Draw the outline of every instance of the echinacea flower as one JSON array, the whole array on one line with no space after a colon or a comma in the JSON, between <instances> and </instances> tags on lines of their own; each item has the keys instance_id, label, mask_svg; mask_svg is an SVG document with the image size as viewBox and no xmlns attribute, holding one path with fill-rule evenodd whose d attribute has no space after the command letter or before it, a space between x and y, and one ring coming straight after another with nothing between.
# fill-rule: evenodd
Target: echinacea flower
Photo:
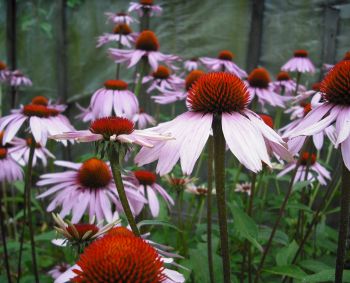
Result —
<instances>
[{"instance_id":1,"label":"echinacea flower","mask_svg":"<svg viewBox=\"0 0 350 283\"><path fill-rule=\"evenodd\" d=\"M261 171L263 163L271 166L265 139L279 149L278 154L283 158L291 158L285 143L280 136L264 123L259 116L247 108L250 97L244 82L236 76L228 73L217 72L203 75L191 86L187 99L187 106L189 110L169 122L161 123L153 131L170 133L175 139L163 144L158 143L152 148L148 149L143 147L137 155L135 160L139 166L158 160L156 172L162 175L170 172L180 158L183 174L190 174L206 143L212 130L213 116L221 122L223 134L230 150L244 166L255 172Z\"/></svg>"},{"instance_id":2,"label":"echinacea flower","mask_svg":"<svg viewBox=\"0 0 350 283\"><path fill-rule=\"evenodd\" d=\"M71 266L67 263L63 263L65 262L55 265L52 269L51 268L48 272L49 275L54 279L56 279L68 270Z\"/></svg>"},{"instance_id":3,"label":"echinacea flower","mask_svg":"<svg viewBox=\"0 0 350 283\"><path fill-rule=\"evenodd\" d=\"M158 193L164 200L168 206L174 205L174 201L170 195L166 191L163 187L156 183L156 175L152 172L144 170L138 170L133 172L133 175L131 179L129 179L137 188L138 190L148 201L149 208L153 217L157 217L159 214L160 204L156 193Z\"/></svg>"},{"instance_id":4,"label":"echinacea flower","mask_svg":"<svg viewBox=\"0 0 350 283\"><path fill-rule=\"evenodd\" d=\"M10 85L15 87L26 86L30 86L32 85L32 81L27 77L23 75L23 73L18 70L16 70L12 72L9 79L10 81Z\"/></svg>"},{"instance_id":5,"label":"echinacea flower","mask_svg":"<svg viewBox=\"0 0 350 283\"><path fill-rule=\"evenodd\" d=\"M160 89L161 90L166 89L171 90L178 87L183 84L183 79L182 79L174 74L172 74L170 69L168 67L161 65L159 65L156 71L152 72L150 75L143 77L142 84L150 83L150 85L147 89L147 93L149 93L156 89Z\"/></svg>"},{"instance_id":6,"label":"echinacea flower","mask_svg":"<svg viewBox=\"0 0 350 283\"><path fill-rule=\"evenodd\" d=\"M185 281L183 275L173 270L165 268L163 259L154 248L141 238L125 232L122 230L118 233L114 232L110 235L107 235L95 241L84 250L76 264L67 272L56 280L55 283L60 283L68 281L75 282L94 282L98 283L111 282L124 282L126 277L129 282L149 283L150 282L181 283Z\"/></svg>"},{"instance_id":7,"label":"echinacea flower","mask_svg":"<svg viewBox=\"0 0 350 283\"><path fill-rule=\"evenodd\" d=\"M312 181L312 182L317 180L321 185L326 185L328 180L332 179L331 178L329 171L316 161L316 154L311 153L307 152L302 153L301 161L296 174L294 182L303 181ZM285 168L276 176L281 177L291 171L295 169L297 163L298 162L294 161L288 164L287 164Z\"/></svg>"},{"instance_id":8,"label":"echinacea flower","mask_svg":"<svg viewBox=\"0 0 350 283\"><path fill-rule=\"evenodd\" d=\"M0 146L0 182L11 182L24 179L23 178L23 173L22 169L18 163L14 160L8 152L8 148Z\"/></svg>"},{"instance_id":9,"label":"echinacea flower","mask_svg":"<svg viewBox=\"0 0 350 283\"><path fill-rule=\"evenodd\" d=\"M321 97L320 89L321 83L319 82L315 82L317 83L312 84L312 88L309 90L304 90L300 91L298 95L294 97L293 102L294 103L296 103L303 102L303 101L315 96L315 95L319 94Z\"/></svg>"},{"instance_id":10,"label":"echinacea flower","mask_svg":"<svg viewBox=\"0 0 350 283\"><path fill-rule=\"evenodd\" d=\"M52 136L51 137L52 139L61 140L75 140L79 142L109 141L118 142L124 144L136 144L148 147L153 147L153 143L158 142L163 142L167 140L173 139L168 133L160 134L150 129L138 130L134 129L134 123L126 118L118 117L105 117L96 120L91 123L89 130L69 132Z\"/></svg>"},{"instance_id":11,"label":"echinacea flower","mask_svg":"<svg viewBox=\"0 0 350 283\"><path fill-rule=\"evenodd\" d=\"M238 192L246 193L249 197L251 194L251 190L252 184L248 182L244 182L246 183L236 184L235 190L233 191Z\"/></svg>"},{"instance_id":12,"label":"echinacea flower","mask_svg":"<svg viewBox=\"0 0 350 283\"><path fill-rule=\"evenodd\" d=\"M8 150L11 155L20 165L24 166L29 163L28 162L29 158L30 148L33 142L35 142L35 147L34 151L33 160L33 166L36 166L37 162L39 158L45 168L47 164L47 159L50 158L55 159L55 156L47 149L39 143L36 142L30 137L26 139L16 138L15 138L11 141L12 147Z\"/></svg>"},{"instance_id":13,"label":"echinacea flower","mask_svg":"<svg viewBox=\"0 0 350 283\"><path fill-rule=\"evenodd\" d=\"M187 76L184 82L182 87L172 91L168 90L162 89L160 95L150 97L157 103L160 104L168 104L186 99L187 95L188 95L188 91L194 82L198 80L198 78L204 74L205 74L203 71L199 70L192 70Z\"/></svg>"},{"instance_id":14,"label":"echinacea flower","mask_svg":"<svg viewBox=\"0 0 350 283\"><path fill-rule=\"evenodd\" d=\"M144 111L141 107L138 112L133 115L132 121L136 124L138 129L144 129L149 125L153 125L153 127L156 123L156 120L150 115L144 112Z\"/></svg>"},{"instance_id":15,"label":"echinacea flower","mask_svg":"<svg viewBox=\"0 0 350 283\"><path fill-rule=\"evenodd\" d=\"M195 180L195 178L192 178L188 176L178 177L172 174L168 175L167 174L164 178L170 186L173 189L178 192L188 190L189 188L194 186L193 183Z\"/></svg>"},{"instance_id":16,"label":"echinacea flower","mask_svg":"<svg viewBox=\"0 0 350 283\"><path fill-rule=\"evenodd\" d=\"M63 111L60 106L44 105L42 97L37 100L35 96L30 104L25 105L16 110L12 110L10 115L0 118L0 131L6 130L5 131L3 139L3 144L5 144L13 139L24 123L28 121L30 132L33 136L36 142L44 146L46 145L47 137L50 135L54 135L60 133L74 130L74 128L66 117L60 113Z\"/></svg>"},{"instance_id":17,"label":"echinacea flower","mask_svg":"<svg viewBox=\"0 0 350 283\"><path fill-rule=\"evenodd\" d=\"M118 197L116 188L112 176L110 166L102 160L95 158L91 158L82 163L76 163L65 161L55 161L56 165L71 169L65 172L46 174L42 175L36 186L51 186L48 190L38 196L37 198L43 198L52 195L52 199L47 208L48 213L54 210L58 207L61 207L60 216L63 218L72 211L72 223L76 223L80 221L84 214L88 212L90 220L96 217L98 221L106 219L110 223L112 220L113 210L112 203L117 210L121 212L121 205ZM142 195L132 188L132 184L128 184L126 191L127 197L135 201L146 202Z\"/></svg>"},{"instance_id":18,"label":"echinacea flower","mask_svg":"<svg viewBox=\"0 0 350 283\"><path fill-rule=\"evenodd\" d=\"M231 51L227 50L223 50L219 53L218 58L213 58L205 57L199 58L200 62L207 67L210 71L221 72L228 72L237 76L240 78L245 78L247 77L247 73L236 65L233 61L234 55Z\"/></svg>"},{"instance_id":19,"label":"echinacea flower","mask_svg":"<svg viewBox=\"0 0 350 283\"><path fill-rule=\"evenodd\" d=\"M283 108L285 107L285 102L290 98L279 95L275 92L268 72L265 68L255 68L249 75L247 79L248 85L248 90L250 94L250 99L252 102L256 96L258 101L264 108L265 103L275 107L277 106Z\"/></svg>"},{"instance_id":20,"label":"echinacea flower","mask_svg":"<svg viewBox=\"0 0 350 283\"><path fill-rule=\"evenodd\" d=\"M128 24L122 23L123 24L118 24L114 27L113 32L114 33L105 33L101 36L98 37L97 48L100 47L105 44L111 42L120 42L121 45L125 46L130 48L132 43L134 42L137 36L137 34L132 31Z\"/></svg>"},{"instance_id":21,"label":"echinacea flower","mask_svg":"<svg viewBox=\"0 0 350 283\"><path fill-rule=\"evenodd\" d=\"M336 132L336 140L335 147L341 146L341 150L344 163L347 168L350 169L350 101L349 97L350 89L350 61L341 61L328 73L321 83L320 91L323 93L324 102L309 112L299 124L299 125L289 132L288 137L291 138L299 136L308 136L316 134L322 131L333 123L335 122Z\"/></svg>"},{"instance_id":22,"label":"echinacea flower","mask_svg":"<svg viewBox=\"0 0 350 283\"><path fill-rule=\"evenodd\" d=\"M280 72L279 72L277 76L276 81L272 82L271 84L273 87L274 92L282 94L282 93L287 96L291 96L294 95L296 90L297 86L296 82L289 76L288 72L282 71ZM306 90L305 86L299 85L298 88L298 93L301 92L306 91Z\"/></svg>"},{"instance_id":23,"label":"echinacea flower","mask_svg":"<svg viewBox=\"0 0 350 283\"><path fill-rule=\"evenodd\" d=\"M292 138L288 138L291 132L293 132L295 128L297 128L302 121L305 116L314 108L311 103L306 103L302 105L304 106L300 106L303 110L302 116L298 118L281 128L278 132L282 133L282 137L288 139L287 144L288 142L288 148L291 152L295 154L299 152L303 145L305 141L306 137L304 136L300 136ZM313 143L317 150L321 150L323 146L324 140L324 136L327 136L334 145L336 141L336 131L333 125L330 125L319 132L312 135L312 139ZM298 114L297 109L294 114Z\"/></svg>"},{"instance_id":24,"label":"echinacea flower","mask_svg":"<svg viewBox=\"0 0 350 283\"><path fill-rule=\"evenodd\" d=\"M4 62L0 61L0 82L4 82L8 80L11 74L11 73L7 67L7 66Z\"/></svg>"},{"instance_id":25,"label":"echinacea flower","mask_svg":"<svg viewBox=\"0 0 350 283\"><path fill-rule=\"evenodd\" d=\"M200 65L199 59L197 57L193 57L193 58L184 61L184 66L185 70L189 71L190 72L194 70L197 70L199 67L199 63Z\"/></svg>"},{"instance_id":26,"label":"echinacea flower","mask_svg":"<svg viewBox=\"0 0 350 283\"><path fill-rule=\"evenodd\" d=\"M132 118L134 114L138 111L139 107L138 100L134 93L128 90L128 84L121 80L108 80L104 83L104 87L99 89L95 92L91 98L90 104L88 109L90 109L91 113L90 117L94 120L98 118L111 116L115 115L121 117ZM86 112L84 117L86 117Z\"/></svg>"},{"instance_id":27,"label":"echinacea flower","mask_svg":"<svg viewBox=\"0 0 350 283\"><path fill-rule=\"evenodd\" d=\"M128 12L130 13L134 11L138 12L139 16L143 16L146 13L150 15L151 16L156 15L160 15L162 11L162 9L159 5L155 5L153 1L154 0L140 0L139 3L134 2L130 2L129 9L128 7Z\"/></svg>"},{"instance_id":28,"label":"echinacea flower","mask_svg":"<svg viewBox=\"0 0 350 283\"><path fill-rule=\"evenodd\" d=\"M116 13L108 12L103 13L106 15L108 21L112 22L116 24L125 24L129 25L134 22L138 22L138 21L126 13L120 12Z\"/></svg>"},{"instance_id":29,"label":"echinacea flower","mask_svg":"<svg viewBox=\"0 0 350 283\"><path fill-rule=\"evenodd\" d=\"M185 191L185 192L196 195L202 197L207 195L208 193L208 188L207 188L203 186L196 186L193 184L192 184L186 188Z\"/></svg>"},{"instance_id":30,"label":"echinacea flower","mask_svg":"<svg viewBox=\"0 0 350 283\"><path fill-rule=\"evenodd\" d=\"M282 71L290 72L309 73L313 73L315 72L315 68L312 62L308 57L308 52L305 50L297 50L295 51L294 52L294 57L288 60L281 68Z\"/></svg>"},{"instance_id":31,"label":"echinacea flower","mask_svg":"<svg viewBox=\"0 0 350 283\"><path fill-rule=\"evenodd\" d=\"M160 62L165 62L163 63L169 64L174 61L179 59L174 55L166 55L158 51L160 46L158 40L156 36L151 30L146 30L141 32L136 40L135 45L136 49L132 50L116 49L110 47L109 52L110 56L114 59L116 63L122 63L126 62L129 68L135 65L143 58L147 59L148 63L152 67L153 71L156 71Z\"/></svg>"}]
</instances>

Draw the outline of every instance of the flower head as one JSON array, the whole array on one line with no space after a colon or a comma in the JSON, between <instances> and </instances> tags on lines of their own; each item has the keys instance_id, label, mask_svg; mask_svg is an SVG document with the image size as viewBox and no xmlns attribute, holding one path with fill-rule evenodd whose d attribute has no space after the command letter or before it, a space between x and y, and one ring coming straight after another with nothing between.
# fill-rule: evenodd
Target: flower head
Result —
<instances>
[{"instance_id":1,"label":"flower head","mask_svg":"<svg viewBox=\"0 0 350 283\"><path fill-rule=\"evenodd\" d=\"M249 197L251 194L251 190L252 184L248 182L244 182L246 183L237 184L235 190L233 191L238 192L246 193Z\"/></svg>"},{"instance_id":2,"label":"flower head","mask_svg":"<svg viewBox=\"0 0 350 283\"><path fill-rule=\"evenodd\" d=\"M145 51L158 51L160 46L158 40L158 39L154 32L149 30L147 30L142 32L141 32L136 41L135 44L136 49L142 50Z\"/></svg>"},{"instance_id":3,"label":"flower head","mask_svg":"<svg viewBox=\"0 0 350 283\"><path fill-rule=\"evenodd\" d=\"M8 69L6 64L4 62L0 61L0 82L7 82L11 75L11 73Z\"/></svg>"},{"instance_id":4,"label":"flower head","mask_svg":"<svg viewBox=\"0 0 350 283\"><path fill-rule=\"evenodd\" d=\"M131 47L131 42L132 44L135 40L137 36L137 34L133 32L129 25L125 23L118 23L114 28L112 32L113 33L105 33L101 36L98 37L98 40L97 47L99 47L107 43L112 42L118 42L122 45L124 46Z\"/></svg>"},{"instance_id":5,"label":"flower head","mask_svg":"<svg viewBox=\"0 0 350 283\"><path fill-rule=\"evenodd\" d=\"M52 268L52 269L48 271L48 274L54 279L56 279L64 273L70 268L70 265L66 263L60 263L56 265Z\"/></svg>"},{"instance_id":6,"label":"flower head","mask_svg":"<svg viewBox=\"0 0 350 283\"><path fill-rule=\"evenodd\" d=\"M125 24L129 25L134 22L139 22L126 13L122 12L113 13L109 12L106 12L105 14L107 18L107 21L110 21L116 24Z\"/></svg>"},{"instance_id":7,"label":"flower head","mask_svg":"<svg viewBox=\"0 0 350 283\"><path fill-rule=\"evenodd\" d=\"M313 64L309 58L308 57L308 52L305 50L299 49L301 50L298 50L294 51L294 57L292 58L283 65L281 69L284 71L291 72L309 73L313 73L315 72L315 68Z\"/></svg>"},{"instance_id":8,"label":"flower head","mask_svg":"<svg viewBox=\"0 0 350 283\"><path fill-rule=\"evenodd\" d=\"M13 86L17 87L22 86L30 86L32 85L32 81L21 72L18 70L16 70L12 72L9 79L10 79L10 85Z\"/></svg>"},{"instance_id":9,"label":"flower head","mask_svg":"<svg viewBox=\"0 0 350 283\"><path fill-rule=\"evenodd\" d=\"M128 12L132 12L134 11L138 12L138 13L140 17L146 14L151 16L155 14L156 15L160 15L162 11L162 9L159 5L155 5L153 0L140 0L138 3L134 2L130 2L130 6L129 7Z\"/></svg>"},{"instance_id":10,"label":"flower head","mask_svg":"<svg viewBox=\"0 0 350 283\"><path fill-rule=\"evenodd\" d=\"M19 165L11 156L8 151L8 148L0 146L0 169L1 167L0 174L0 182L11 182L24 179L23 178L23 174L22 169Z\"/></svg>"}]
</instances>

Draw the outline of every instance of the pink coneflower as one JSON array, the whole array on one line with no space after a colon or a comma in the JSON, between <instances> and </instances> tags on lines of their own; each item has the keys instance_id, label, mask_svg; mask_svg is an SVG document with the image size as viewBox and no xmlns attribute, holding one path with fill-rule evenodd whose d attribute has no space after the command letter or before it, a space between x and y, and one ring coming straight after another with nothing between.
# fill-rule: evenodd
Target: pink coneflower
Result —
<instances>
[{"instance_id":1,"label":"pink coneflower","mask_svg":"<svg viewBox=\"0 0 350 283\"><path fill-rule=\"evenodd\" d=\"M263 68L255 68L250 74L247 79L248 85L248 90L250 94L250 99L252 102L256 95L259 104L260 103L263 107L266 103L272 106L276 107L276 106L284 108L285 107L284 103L290 98L279 95L275 92L273 86L271 82L270 76L267 70Z\"/></svg>"},{"instance_id":2,"label":"pink coneflower","mask_svg":"<svg viewBox=\"0 0 350 283\"><path fill-rule=\"evenodd\" d=\"M98 37L97 47L100 47L105 44L111 42L120 42L121 45L126 46L130 48L132 43L136 40L137 34L132 31L128 24L118 24L114 27L113 32L114 33L105 33L101 36Z\"/></svg>"},{"instance_id":3,"label":"pink coneflower","mask_svg":"<svg viewBox=\"0 0 350 283\"><path fill-rule=\"evenodd\" d=\"M0 147L0 169L1 167L0 174L0 182L11 182L24 179L23 178L23 174L22 169L19 165L11 156L8 152L8 148L4 147Z\"/></svg>"},{"instance_id":4,"label":"pink coneflower","mask_svg":"<svg viewBox=\"0 0 350 283\"><path fill-rule=\"evenodd\" d=\"M112 22L116 24L125 24L129 25L134 22L138 22L138 21L126 13L120 12L116 13L108 12L103 13L106 15L108 21Z\"/></svg>"},{"instance_id":5,"label":"pink coneflower","mask_svg":"<svg viewBox=\"0 0 350 283\"><path fill-rule=\"evenodd\" d=\"M220 71L218 72L223 71L231 73L239 77L240 78L245 78L247 77L247 73L243 70L238 67L233 61L234 55L231 51L227 50L224 50L219 53L218 58L213 58L205 57L199 58L200 62L204 65L211 71L216 71L214 72Z\"/></svg>"},{"instance_id":6,"label":"pink coneflower","mask_svg":"<svg viewBox=\"0 0 350 283\"><path fill-rule=\"evenodd\" d=\"M187 71L192 72L190 71L197 70L199 67L199 61L197 57L193 57L193 58L184 61L184 67Z\"/></svg>"},{"instance_id":7,"label":"pink coneflower","mask_svg":"<svg viewBox=\"0 0 350 283\"><path fill-rule=\"evenodd\" d=\"M134 50L130 50L116 49L110 48L109 53L116 63L123 63L125 62L129 64L128 67L129 68L137 64L142 58L147 58L148 62L154 71L156 71L160 61L168 64L178 59L178 57L174 55L166 55L158 51L160 46L158 40L156 36L152 31L147 30L142 32L141 32L136 41L135 45L136 49Z\"/></svg>"},{"instance_id":8,"label":"pink coneflower","mask_svg":"<svg viewBox=\"0 0 350 283\"><path fill-rule=\"evenodd\" d=\"M350 86L350 61L341 61L329 72L321 83L320 91L323 93L324 102L310 112L288 135L291 138L296 137L301 135L306 136L317 134L335 122L337 139L335 145L337 148L340 144L344 163L349 170L350 168L350 129L349 125L350 102L349 98Z\"/></svg>"},{"instance_id":9,"label":"pink coneflower","mask_svg":"<svg viewBox=\"0 0 350 283\"><path fill-rule=\"evenodd\" d=\"M48 274L54 279L56 279L68 270L71 266L67 263L60 263L56 265L52 268L52 269L48 271Z\"/></svg>"},{"instance_id":10,"label":"pink coneflower","mask_svg":"<svg viewBox=\"0 0 350 283\"><path fill-rule=\"evenodd\" d=\"M198 80L198 78L204 74L206 74L202 71L200 70L192 70L187 76L184 82L183 83L183 87L173 91L163 89L162 91L161 89L161 95L151 97L156 103L161 104L168 104L186 99L187 95L188 95L188 91L194 82Z\"/></svg>"},{"instance_id":11,"label":"pink coneflower","mask_svg":"<svg viewBox=\"0 0 350 283\"><path fill-rule=\"evenodd\" d=\"M329 171L317 162L315 154L307 152L303 152L300 165L298 168L294 182L303 181L307 180L310 181L318 181L322 185L326 185L328 180L332 179L331 178ZM276 177L281 177L291 171L295 169L297 163L298 162L294 161L288 164L287 164L285 168Z\"/></svg>"},{"instance_id":12,"label":"pink coneflower","mask_svg":"<svg viewBox=\"0 0 350 283\"><path fill-rule=\"evenodd\" d=\"M195 178L187 177L189 176L177 177L171 173L170 175L166 175L164 179L165 179L172 189L173 189L178 192L186 190L194 186L193 182L195 181Z\"/></svg>"},{"instance_id":13,"label":"pink coneflower","mask_svg":"<svg viewBox=\"0 0 350 283\"><path fill-rule=\"evenodd\" d=\"M291 78L287 72L283 71L282 71L278 73L278 74L275 82L270 83L273 87L274 92L279 93L283 93L287 96L291 96L295 94L295 92L297 85L295 81ZM301 92L306 91L305 87L299 84L298 89L298 93Z\"/></svg>"},{"instance_id":14,"label":"pink coneflower","mask_svg":"<svg viewBox=\"0 0 350 283\"><path fill-rule=\"evenodd\" d=\"M154 128L155 131L170 133L175 139L163 144L156 144L153 149L142 148L134 160L140 165L146 164L158 160L157 173L164 174L170 172L180 158L183 173L189 175L192 171L196 161L199 157L211 133L214 116L221 121L223 134L230 149L240 162L249 169L256 172L261 170L263 162L271 166L265 139L280 149L279 155L283 152L282 157L290 158L286 145L282 138L263 122L257 114L246 108L249 101L249 94L243 81L230 73L210 73L202 76L191 86L187 99L187 104L189 111L182 114L169 122L163 123Z\"/></svg>"},{"instance_id":15,"label":"pink coneflower","mask_svg":"<svg viewBox=\"0 0 350 283\"><path fill-rule=\"evenodd\" d=\"M156 183L156 175L152 172L144 170L138 170L133 172L134 177L131 181L134 183L141 194L143 194L145 198L147 198L150 210L153 217L157 217L159 215L159 211L160 205L156 193L158 193L164 200L168 206L174 205L174 201L171 197L166 191L166 190Z\"/></svg>"},{"instance_id":16,"label":"pink coneflower","mask_svg":"<svg viewBox=\"0 0 350 283\"><path fill-rule=\"evenodd\" d=\"M299 94L293 98L293 103L297 103L302 102L305 100L309 99L309 98L314 96L317 94L319 94L321 97L320 89L321 83L319 82L315 82L317 83L312 84L312 88L310 90L306 90L306 89L299 92Z\"/></svg>"},{"instance_id":17,"label":"pink coneflower","mask_svg":"<svg viewBox=\"0 0 350 283\"><path fill-rule=\"evenodd\" d=\"M60 216L64 217L72 211L72 223L78 223L86 212L89 214L90 220L96 217L98 221L106 219L109 222L111 222L113 213L112 204L121 212L121 204L120 204L110 168L108 164L101 160L96 158L92 158L82 163L74 163L66 161L55 161L56 165L71 169L71 170L59 173L46 174L42 175L40 181L36 184L39 186L51 186L49 190L39 195L38 198L43 198L50 195L54 195L47 209L48 213L61 206ZM127 196L135 201L145 202L145 199L135 189L131 189L132 184L128 184L126 191Z\"/></svg>"},{"instance_id":18,"label":"pink coneflower","mask_svg":"<svg viewBox=\"0 0 350 283\"><path fill-rule=\"evenodd\" d=\"M247 194L249 197L251 194L251 190L252 184L248 182L244 182L246 183L236 184L235 190L233 191L238 192L239 192Z\"/></svg>"},{"instance_id":19,"label":"pink coneflower","mask_svg":"<svg viewBox=\"0 0 350 283\"><path fill-rule=\"evenodd\" d=\"M3 144L5 144L13 139L21 127L26 122L28 122L30 131L36 142L45 147L48 135L54 135L60 133L74 130L74 128L66 117L60 113L61 111L60 106L57 107L43 104L43 100L41 96L39 100L35 97L30 104L25 105L16 110L12 110L10 115L0 118L0 132L6 128L3 139Z\"/></svg>"},{"instance_id":20,"label":"pink coneflower","mask_svg":"<svg viewBox=\"0 0 350 283\"><path fill-rule=\"evenodd\" d=\"M84 250L76 264L67 272L55 281L55 283L72 282L123 282L126 277L131 282L147 283L152 282L177 283L181 283L185 281L184 276L176 271L165 268L164 264L168 260L161 257L155 248L154 248L143 239L136 237L124 227L119 227L114 229L110 233L94 242Z\"/></svg>"},{"instance_id":21,"label":"pink coneflower","mask_svg":"<svg viewBox=\"0 0 350 283\"><path fill-rule=\"evenodd\" d=\"M99 89L95 92L91 98L89 109L91 109L92 113L91 117L94 119L111 116L115 115L121 117L132 118L134 114L138 111L139 107L138 100L134 93L128 90L128 84L121 80L108 80L104 83L104 87Z\"/></svg>"},{"instance_id":22,"label":"pink coneflower","mask_svg":"<svg viewBox=\"0 0 350 283\"><path fill-rule=\"evenodd\" d=\"M10 85L13 86L17 87L24 86L30 86L32 85L32 81L27 77L22 74L23 73L18 70L16 70L12 72L9 79L10 81Z\"/></svg>"},{"instance_id":23,"label":"pink coneflower","mask_svg":"<svg viewBox=\"0 0 350 283\"><path fill-rule=\"evenodd\" d=\"M313 73L315 72L315 68L313 64L309 58L308 57L308 52L305 50L297 50L295 51L294 52L294 57L292 58L284 64L281 68L282 71L292 72L307 73Z\"/></svg>"},{"instance_id":24,"label":"pink coneflower","mask_svg":"<svg viewBox=\"0 0 350 283\"><path fill-rule=\"evenodd\" d=\"M0 61L0 82L4 82L8 80L11 74L11 73L8 69L6 64L4 62Z\"/></svg>"},{"instance_id":25,"label":"pink coneflower","mask_svg":"<svg viewBox=\"0 0 350 283\"><path fill-rule=\"evenodd\" d=\"M26 139L14 138L11 142L12 147L8 150L11 155L20 165L24 166L29 163L28 162L29 158L30 148L33 142L34 142L31 137L30 137ZM37 165L37 160L40 159L44 167L45 166L46 167L48 158L52 158L55 159L55 157L49 150L44 147L39 144L41 143L36 143L33 158L33 166Z\"/></svg>"},{"instance_id":26,"label":"pink coneflower","mask_svg":"<svg viewBox=\"0 0 350 283\"><path fill-rule=\"evenodd\" d=\"M323 130L319 132L312 135L312 140L317 150L321 150L323 146L324 142L324 136L328 136L332 143L336 143L336 134L334 126L330 125ZM301 122L302 122L304 117L311 111L313 107L311 103L306 103L299 107L303 109L301 117L299 117L290 123L280 129L279 132L283 133L282 137L288 138L289 134L294 131L294 129L298 127ZM299 152L303 145L305 141L306 136L299 136L289 139L288 140L288 148L291 152L295 154ZM300 110L295 110L295 115L297 114L299 115Z\"/></svg>"},{"instance_id":27,"label":"pink coneflower","mask_svg":"<svg viewBox=\"0 0 350 283\"><path fill-rule=\"evenodd\" d=\"M185 190L185 192L196 195L202 197L202 196L206 196L208 193L208 188L207 188L203 186L201 186L189 185ZM214 193L216 192L211 192Z\"/></svg>"},{"instance_id":28,"label":"pink coneflower","mask_svg":"<svg viewBox=\"0 0 350 283\"><path fill-rule=\"evenodd\" d=\"M141 107L138 112L133 116L132 121L136 124L138 129L145 129L148 125L152 125L153 127L156 123L156 120L150 115L144 112L144 111Z\"/></svg>"},{"instance_id":29,"label":"pink coneflower","mask_svg":"<svg viewBox=\"0 0 350 283\"><path fill-rule=\"evenodd\" d=\"M68 132L50 137L57 140L67 140L71 139L76 140L82 142L90 142L102 140L111 141L128 144L137 144L143 146L149 147L153 147L153 143L168 140L173 138L170 135L166 133L163 135L151 130L146 129L142 130L135 130L133 122L125 118L119 117L105 117L96 120L92 123L89 130Z\"/></svg>"},{"instance_id":30,"label":"pink coneflower","mask_svg":"<svg viewBox=\"0 0 350 283\"><path fill-rule=\"evenodd\" d=\"M182 79L174 74L172 74L170 69L167 66L159 65L156 71L149 75L144 77L142 81L143 84L151 82L149 88L148 86L147 93L151 93L154 89L158 89L162 90L164 89L171 90L178 87L183 84L183 79Z\"/></svg>"},{"instance_id":31,"label":"pink coneflower","mask_svg":"<svg viewBox=\"0 0 350 283\"><path fill-rule=\"evenodd\" d=\"M134 11L138 12L139 16L143 16L144 13L146 13L150 15L151 16L156 15L160 15L162 11L162 8L158 5L154 5L154 4L153 0L140 0L139 3L134 2L130 2L130 4L128 10L129 13Z\"/></svg>"}]
</instances>

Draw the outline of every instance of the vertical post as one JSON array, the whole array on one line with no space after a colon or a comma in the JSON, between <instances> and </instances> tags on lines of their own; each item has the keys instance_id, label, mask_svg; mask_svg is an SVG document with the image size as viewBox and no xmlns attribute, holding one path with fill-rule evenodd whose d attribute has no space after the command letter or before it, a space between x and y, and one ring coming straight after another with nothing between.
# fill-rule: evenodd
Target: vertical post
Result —
<instances>
[{"instance_id":1,"label":"vertical post","mask_svg":"<svg viewBox=\"0 0 350 283\"><path fill-rule=\"evenodd\" d=\"M321 63L335 64L336 48L336 40L338 32L339 21L340 17L340 10L328 5L324 7L324 23L325 21L323 38L322 53L322 58ZM323 72L320 73L320 80L323 76Z\"/></svg>"},{"instance_id":2,"label":"vertical post","mask_svg":"<svg viewBox=\"0 0 350 283\"><path fill-rule=\"evenodd\" d=\"M16 4L16 0L6 0L7 5L6 8L7 8L6 19L6 37L7 59L7 63L10 69L14 71L17 67L17 44L16 21L16 17L17 13ZM16 103L16 88L12 86L10 91L11 99L11 108L14 108Z\"/></svg>"},{"instance_id":3,"label":"vertical post","mask_svg":"<svg viewBox=\"0 0 350 283\"><path fill-rule=\"evenodd\" d=\"M247 58L246 68L248 72L252 71L256 67L258 66L261 53L262 40L263 26L263 21L265 4L265 0L253 0L252 3L251 25L250 29Z\"/></svg>"}]
</instances>

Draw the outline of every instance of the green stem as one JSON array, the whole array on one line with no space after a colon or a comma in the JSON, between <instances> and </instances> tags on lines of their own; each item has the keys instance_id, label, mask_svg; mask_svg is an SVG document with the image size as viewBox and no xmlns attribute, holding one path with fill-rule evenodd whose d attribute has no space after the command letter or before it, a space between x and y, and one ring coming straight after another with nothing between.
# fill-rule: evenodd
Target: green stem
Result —
<instances>
[{"instance_id":1,"label":"green stem","mask_svg":"<svg viewBox=\"0 0 350 283\"><path fill-rule=\"evenodd\" d=\"M32 221L31 198L32 171L33 165L33 158L36 144L33 136L31 136L32 142L31 143L26 173L25 173L24 196L24 216L23 214L24 223L27 221L29 229L31 248L31 255L34 275L36 283L39 283L39 278L36 259L35 245L34 236L34 231ZM21 272L21 265L23 249L25 224L23 225L21 233L20 244L19 256L18 267L18 277L17 282L20 282Z\"/></svg>"},{"instance_id":2,"label":"green stem","mask_svg":"<svg viewBox=\"0 0 350 283\"><path fill-rule=\"evenodd\" d=\"M215 178L217 204L218 210L219 222L220 234L221 250L223 269L224 283L231 283L230 276L231 278L230 266L229 243L228 236L227 217L227 213L225 193L225 147L226 145L222 130L221 120L221 116L215 116L213 122L212 129L213 127L214 149Z\"/></svg>"},{"instance_id":3,"label":"green stem","mask_svg":"<svg viewBox=\"0 0 350 283\"><path fill-rule=\"evenodd\" d=\"M249 205L247 211L248 216L252 217L253 211L254 197L255 193L256 179L256 173L253 173L251 185L251 193L249 199ZM247 242L247 250L245 251L248 251L248 282L251 283L252 281L252 262L251 246L250 242L246 240Z\"/></svg>"},{"instance_id":4,"label":"green stem","mask_svg":"<svg viewBox=\"0 0 350 283\"><path fill-rule=\"evenodd\" d=\"M342 175L342 182L340 210L340 215L338 240L337 257L336 261L335 280L336 283L340 283L342 282L345 259L346 247L346 243L348 232L349 221L350 203L350 173L345 164L343 164Z\"/></svg>"},{"instance_id":5,"label":"green stem","mask_svg":"<svg viewBox=\"0 0 350 283\"><path fill-rule=\"evenodd\" d=\"M133 232L136 236L140 237L140 233L133 215L131 211L129 203L125 192L124 185L122 179L119 158L118 154L113 148L109 153L109 158L112 170L113 177L115 182L118 194L120 200L125 214L129 224Z\"/></svg>"},{"instance_id":6,"label":"green stem","mask_svg":"<svg viewBox=\"0 0 350 283\"><path fill-rule=\"evenodd\" d=\"M211 135L208 140L207 146L208 154L207 172L208 182L207 205L207 245L208 261L209 275L210 279L210 283L214 283L215 282L214 275L213 260L212 251L212 202L213 176L213 138Z\"/></svg>"},{"instance_id":7,"label":"green stem","mask_svg":"<svg viewBox=\"0 0 350 283\"><path fill-rule=\"evenodd\" d=\"M280 208L277 218L275 222L270 236L264 251L257 270L256 275L254 282L254 283L258 283L259 281L261 272L265 262L266 257L271 247L273 239L278 227L281 220L284 214L284 212L293 188L295 178L302 158L302 154L300 154L300 155L294 170L290 181L287 190L284 200ZM309 141L309 137L308 136L305 140L303 147L301 151L302 152L304 152L308 145Z\"/></svg>"},{"instance_id":8,"label":"green stem","mask_svg":"<svg viewBox=\"0 0 350 283\"><path fill-rule=\"evenodd\" d=\"M297 72L296 81L296 88L294 94L294 96L296 96L298 92L299 86L300 85L301 73L299 72Z\"/></svg>"}]
</instances>

